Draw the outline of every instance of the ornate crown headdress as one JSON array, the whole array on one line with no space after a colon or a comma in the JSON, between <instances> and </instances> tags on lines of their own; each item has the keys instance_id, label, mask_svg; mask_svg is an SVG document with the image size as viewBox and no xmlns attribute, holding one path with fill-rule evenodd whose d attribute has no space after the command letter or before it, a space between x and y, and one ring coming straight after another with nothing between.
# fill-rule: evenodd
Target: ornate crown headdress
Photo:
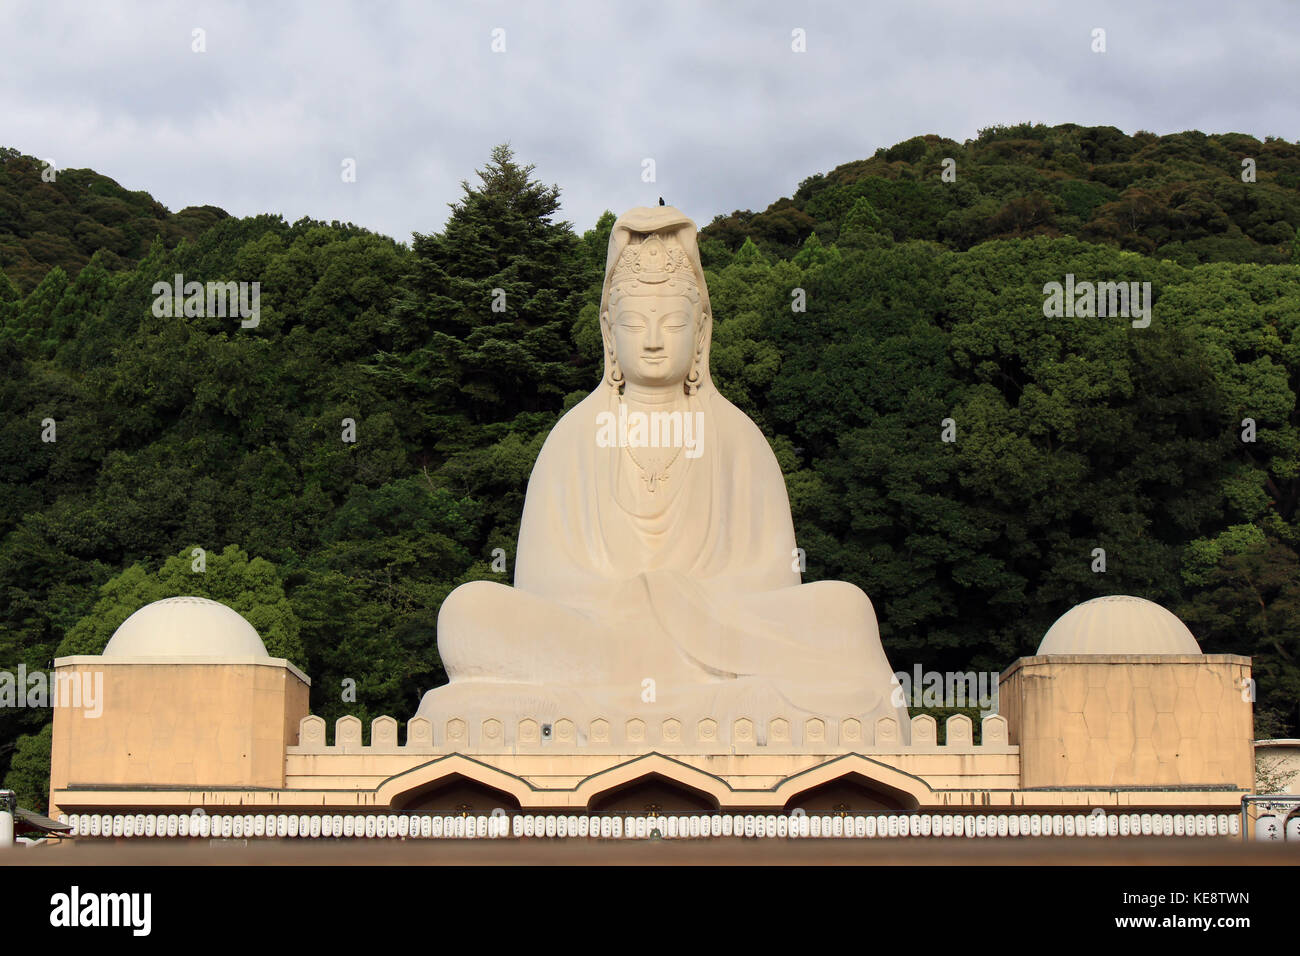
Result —
<instances>
[{"instance_id":1,"label":"ornate crown headdress","mask_svg":"<svg viewBox=\"0 0 1300 956\"><path fill-rule=\"evenodd\" d=\"M637 294L637 285L661 286L666 284L669 289L696 302L700 299L699 288L691 260L686 251L671 236L667 242L660 234L653 234L633 238L619 256L611 276L611 299L616 299L625 294ZM659 294L663 289L654 289Z\"/></svg>"}]
</instances>

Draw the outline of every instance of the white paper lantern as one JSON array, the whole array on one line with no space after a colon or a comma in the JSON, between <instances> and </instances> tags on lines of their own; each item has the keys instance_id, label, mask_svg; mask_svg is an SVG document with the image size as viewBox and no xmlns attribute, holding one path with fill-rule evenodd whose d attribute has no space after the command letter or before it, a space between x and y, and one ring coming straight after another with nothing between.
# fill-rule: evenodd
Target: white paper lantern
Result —
<instances>
[{"instance_id":1,"label":"white paper lantern","mask_svg":"<svg viewBox=\"0 0 1300 956\"><path fill-rule=\"evenodd\" d=\"M1300 841L1300 814L1294 814L1286 821L1285 828L1285 837L1286 841L1291 842Z\"/></svg>"},{"instance_id":2,"label":"white paper lantern","mask_svg":"<svg viewBox=\"0 0 1300 956\"><path fill-rule=\"evenodd\" d=\"M1270 814L1262 814L1255 820L1255 839L1261 841L1280 841L1284 839L1284 831L1282 823L1277 816Z\"/></svg>"}]
</instances>

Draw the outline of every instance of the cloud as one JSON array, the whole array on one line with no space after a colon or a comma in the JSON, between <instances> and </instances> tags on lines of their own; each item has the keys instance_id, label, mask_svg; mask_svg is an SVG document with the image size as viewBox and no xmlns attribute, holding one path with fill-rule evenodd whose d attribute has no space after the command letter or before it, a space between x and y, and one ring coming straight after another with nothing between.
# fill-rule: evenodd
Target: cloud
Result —
<instances>
[{"instance_id":1,"label":"cloud","mask_svg":"<svg viewBox=\"0 0 1300 956\"><path fill-rule=\"evenodd\" d=\"M699 4L666 0L652 6L599 3L370 4L331 2L214 4L119 3L88 6L57 0L33 0L0 7L0 142L68 167L90 167L173 208L214 203L239 216L267 212L345 220L406 240L412 231L435 232L496 143L508 140L538 178L561 186L564 216L586 230L606 207L617 212L664 197L700 222L790 195L802 179L923 132L968 139L984 126L1025 121L1101 124L1163 133L1191 129L1294 137L1300 115L1293 93L1296 19L1287 0L1251 4L1249 13L1209 1L1145 8L1109 1L1082 11L1073 3L745 3ZM346 184L339 175L344 158L356 159L358 181ZM1107 53L1090 51L1094 27L1107 29ZM791 51L791 30L806 30L807 53ZM653 158L658 181L642 183L642 162ZM492 52L493 30L504 29L505 52ZM206 53L193 52L195 29L205 30Z\"/></svg>"}]
</instances>

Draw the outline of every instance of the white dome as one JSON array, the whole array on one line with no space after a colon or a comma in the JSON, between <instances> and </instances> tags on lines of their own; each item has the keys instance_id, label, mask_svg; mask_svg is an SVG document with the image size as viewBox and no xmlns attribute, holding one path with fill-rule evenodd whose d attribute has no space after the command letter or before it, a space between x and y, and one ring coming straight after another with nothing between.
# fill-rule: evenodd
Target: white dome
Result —
<instances>
[{"instance_id":1,"label":"white dome","mask_svg":"<svg viewBox=\"0 0 1300 956\"><path fill-rule=\"evenodd\" d=\"M256 630L237 612L221 603L199 597L179 596L154 602L136 611L116 630L103 652L105 657L126 658L222 658L241 659L270 657Z\"/></svg>"},{"instance_id":2,"label":"white dome","mask_svg":"<svg viewBox=\"0 0 1300 956\"><path fill-rule=\"evenodd\" d=\"M1173 613L1151 601L1128 595L1112 595L1092 599L1076 606L1060 617L1047 632L1037 651L1038 655L1061 654L1101 654L1200 655L1202 651L1192 633Z\"/></svg>"}]
</instances>

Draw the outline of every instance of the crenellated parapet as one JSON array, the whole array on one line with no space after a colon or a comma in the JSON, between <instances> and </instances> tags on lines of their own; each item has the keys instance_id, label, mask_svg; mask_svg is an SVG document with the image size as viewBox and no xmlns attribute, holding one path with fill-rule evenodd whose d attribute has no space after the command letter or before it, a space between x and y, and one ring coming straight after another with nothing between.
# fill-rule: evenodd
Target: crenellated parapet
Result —
<instances>
[{"instance_id":1,"label":"crenellated parapet","mask_svg":"<svg viewBox=\"0 0 1300 956\"><path fill-rule=\"evenodd\" d=\"M982 718L980 740L976 744L972 719L964 715L951 715L945 723L945 743L939 744L936 719L928 715L914 716L909 724L911 742L905 744L898 721L884 716L867 725L857 719L774 717L762 722L743 716L725 723L710 716L688 721L672 715L649 719L634 715L614 722L602 716L575 719L566 716L546 722L530 716L515 720L494 716L472 722L456 715L435 723L424 716L409 720L400 744L398 721L386 715L372 720L368 741L362 741L362 722L354 715L338 718L330 741L325 720L313 715L301 719L298 745L287 749L290 754L433 754L452 753L492 755L537 753L594 754L663 753L708 755L781 753L787 754L832 755L848 753L959 752L1015 754L1019 749L1010 744L1006 717L992 715Z\"/></svg>"}]
</instances>

